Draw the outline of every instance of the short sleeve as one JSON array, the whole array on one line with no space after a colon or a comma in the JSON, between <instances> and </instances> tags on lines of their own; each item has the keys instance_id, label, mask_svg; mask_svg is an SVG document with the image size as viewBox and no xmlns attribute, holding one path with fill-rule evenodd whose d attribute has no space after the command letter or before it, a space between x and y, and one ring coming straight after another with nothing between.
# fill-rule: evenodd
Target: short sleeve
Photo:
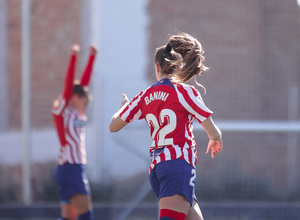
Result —
<instances>
[{"instance_id":1,"label":"short sleeve","mask_svg":"<svg viewBox=\"0 0 300 220\"><path fill-rule=\"evenodd\" d=\"M133 122L135 120L139 120L144 118L141 108L142 106L142 98L146 90L143 90L143 91L133 98L133 99L124 109L120 114L121 119L126 122L129 123Z\"/></svg>"},{"instance_id":2,"label":"short sleeve","mask_svg":"<svg viewBox=\"0 0 300 220\"><path fill-rule=\"evenodd\" d=\"M211 116L213 112L207 107L206 106L198 90L191 86L184 84L178 84L176 87L176 92L177 90L179 100L183 107L191 114L201 123L207 118Z\"/></svg>"}]
</instances>

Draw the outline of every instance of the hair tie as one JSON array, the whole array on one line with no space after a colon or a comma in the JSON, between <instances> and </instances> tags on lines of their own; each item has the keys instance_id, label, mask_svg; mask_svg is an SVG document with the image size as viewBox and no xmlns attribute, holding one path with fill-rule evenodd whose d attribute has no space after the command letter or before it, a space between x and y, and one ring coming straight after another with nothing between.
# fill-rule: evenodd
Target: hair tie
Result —
<instances>
[{"instance_id":1,"label":"hair tie","mask_svg":"<svg viewBox=\"0 0 300 220\"><path fill-rule=\"evenodd\" d=\"M171 43L168 43L165 48L166 53L167 52L171 52L172 48L170 44Z\"/></svg>"}]
</instances>

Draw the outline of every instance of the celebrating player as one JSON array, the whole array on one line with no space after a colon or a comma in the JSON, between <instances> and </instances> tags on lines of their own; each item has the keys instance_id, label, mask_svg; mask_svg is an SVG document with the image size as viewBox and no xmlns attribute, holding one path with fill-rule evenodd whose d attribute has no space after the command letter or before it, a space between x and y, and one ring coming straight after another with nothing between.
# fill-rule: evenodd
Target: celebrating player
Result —
<instances>
[{"instance_id":1,"label":"celebrating player","mask_svg":"<svg viewBox=\"0 0 300 220\"><path fill-rule=\"evenodd\" d=\"M62 94L54 103L52 111L52 114L60 143L60 154L58 160L58 165L56 171L56 179L58 186L61 199L61 220L89 220L93 219L93 210L89 185L85 172L85 166L87 162L86 156L85 137L85 124L87 120L85 113L85 111L90 100L88 91L88 87L92 73L92 69L97 50L96 46L91 46L89 58L87 65L82 75L80 82L74 84L75 70L78 53L80 49L76 44L71 47L71 55L65 81L64 89Z\"/></svg>"},{"instance_id":2,"label":"celebrating player","mask_svg":"<svg viewBox=\"0 0 300 220\"><path fill-rule=\"evenodd\" d=\"M156 49L155 62L156 77L158 82L141 92L130 102L124 93L120 109L113 116L110 123L110 132L117 132L129 123L137 119L145 119L150 129L150 133L153 140L150 150L151 162L149 173L149 177L152 188L159 199L160 215L160 220L202 220L203 218L195 196L195 188L197 156L197 151L196 144L194 139L192 123L195 118L199 121L210 138L207 148L206 153L211 152L212 158L222 150L223 146L221 133L218 127L214 123L211 116L213 112L207 108L204 103L199 92L192 86L184 83L209 69L203 63L205 59L203 55L204 51L199 41L190 35L185 33L181 33L176 35L171 36L167 44Z\"/></svg>"}]
</instances>

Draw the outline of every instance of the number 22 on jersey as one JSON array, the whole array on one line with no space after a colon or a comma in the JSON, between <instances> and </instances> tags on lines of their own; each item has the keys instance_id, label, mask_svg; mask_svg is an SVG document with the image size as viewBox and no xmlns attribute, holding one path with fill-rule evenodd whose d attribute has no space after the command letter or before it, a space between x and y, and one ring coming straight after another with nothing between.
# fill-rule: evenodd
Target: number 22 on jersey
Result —
<instances>
[{"instance_id":1,"label":"number 22 on jersey","mask_svg":"<svg viewBox=\"0 0 300 220\"><path fill-rule=\"evenodd\" d=\"M169 109L163 109L158 116L160 118L156 118L156 116L150 113L146 115L146 120L152 132L151 136L152 136L153 141L151 146L154 147L156 146L173 145L173 138L166 138L167 135L173 131L174 131L177 125L177 118L175 112Z\"/></svg>"}]
</instances>

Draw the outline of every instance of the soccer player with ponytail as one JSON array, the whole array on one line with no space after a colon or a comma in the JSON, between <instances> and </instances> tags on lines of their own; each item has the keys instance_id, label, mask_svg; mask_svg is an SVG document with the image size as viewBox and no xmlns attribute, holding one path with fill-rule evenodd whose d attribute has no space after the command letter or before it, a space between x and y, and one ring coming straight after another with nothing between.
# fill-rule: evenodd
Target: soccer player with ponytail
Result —
<instances>
[{"instance_id":1,"label":"soccer player with ponytail","mask_svg":"<svg viewBox=\"0 0 300 220\"><path fill-rule=\"evenodd\" d=\"M62 217L58 220L93 220L93 210L89 185L85 172L85 166L87 163L86 157L85 134L85 124L87 120L85 113L85 111L90 100L90 97L88 91L88 87L91 77L94 62L97 51L95 46L90 46L90 53L88 62L79 82L74 81L77 56L80 49L78 45L74 44L71 48L71 54L68 69L66 74L63 93L54 102L52 110L53 121L57 132L60 144L60 152L58 160L58 165L56 171L56 179L58 186L61 199L61 213Z\"/></svg>"},{"instance_id":2,"label":"soccer player with ponytail","mask_svg":"<svg viewBox=\"0 0 300 220\"><path fill-rule=\"evenodd\" d=\"M199 41L190 35L185 33L180 33L170 37L169 42L164 46L157 48L155 56L155 63L156 77L158 82L142 91L130 102L124 93L120 109L113 116L110 123L110 132L117 132L129 123L137 119L145 119L150 129L150 134L153 140L150 150L150 155L151 163L149 169L149 179L153 190L159 199L160 215L160 220L203 220L202 214L198 205L195 193L195 188L197 156L197 148L194 138L192 122L195 118L200 122L210 139L207 148L206 153L210 152L212 158L222 150L223 146L221 131L214 123L211 116L213 112L206 107L200 94L196 88L185 83L191 79L201 74L209 69L203 63L205 59L203 55L204 51Z\"/></svg>"}]
</instances>

